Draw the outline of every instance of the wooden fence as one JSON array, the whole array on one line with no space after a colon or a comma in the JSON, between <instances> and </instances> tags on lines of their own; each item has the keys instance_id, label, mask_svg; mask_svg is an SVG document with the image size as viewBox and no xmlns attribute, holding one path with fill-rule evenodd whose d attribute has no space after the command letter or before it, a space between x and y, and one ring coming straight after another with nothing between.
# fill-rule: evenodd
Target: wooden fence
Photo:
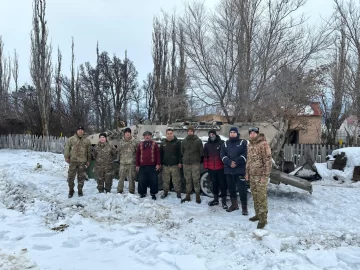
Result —
<instances>
[{"instance_id":1,"label":"wooden fence","mask_svg":"<svg viewBox=\"0 0 360 270\"><path fill-rule=\"evenodd\" d=\"M291 145L285 145L283 150L284 156L284 161L290 161L294 162L296 166L302 166L305 162L305 154L308 153L316 163L322 163L326 162L326 156L331 155L333 150L346 147L357 147L354 145L348 145L344 144L340 145L330 145L308 144L293 144Z\"/></svg>"},{"instance_id":2,"label":"wooden fence","mask_svg":"<svg viewBox=\"0 0 360 270\"><path fill-rule=\"evenodd\" d=\"M67 138L62 136L62 138L51 136L38 136L26 134L11 134L7 135L0 135L0 148L17 149L27 149L36 151L40 151L58 153L63 153L64 148Z\"/></svg>"}]
</instances>

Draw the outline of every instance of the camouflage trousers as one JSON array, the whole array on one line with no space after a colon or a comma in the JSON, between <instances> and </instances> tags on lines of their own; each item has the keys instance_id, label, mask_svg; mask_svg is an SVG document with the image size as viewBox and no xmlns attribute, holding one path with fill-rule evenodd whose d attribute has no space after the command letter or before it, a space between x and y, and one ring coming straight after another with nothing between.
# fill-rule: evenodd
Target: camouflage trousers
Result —
<instances>
[{"instance_id":1,"label":"camouflage trousers","mask_svg":"<svg viewBox=\"0 0 360 270\"><path fill-rule=\"evenodd\" d=\"M264 221L267 222L268 205L267 204L267 194L268 176L265 177L266 181L263 183L259 180L261 180L261 176L251 176L249 177L250 181L250 187L252 195L254 202L255 215L259 218L260 221Z\"/></svg>"},{"instance_id":2,"label":"camouflage trousers","mask_svg":"<svg viewBox=\"0 0 360 270\"><path fill-rule=\"evenodd\" d=\"M118 192L122 193L124 188L124 180L127 179L129 183L129 192L133 194L134 194L135 190L135 189L136 169L135 164L120 164L119 173L119 180L118 184L117 189Z\"/></svg>"},{"instance_id":3,"label":"camouflage trousers","mask_svg":"<svg viewBox=\"0 0 360 270\"><path fill-rule=\"evenodd\" d=\"M186 193L188 194L192 192L193 186L196 193L200 193L200 164L196 164L188 165L185 164L183 165L184 177L186 181Z\"/></svg>"},{"instance_id":4,"label":"camouflage trousers","mask_svg":"<svg viewBox=\"0 0 360 270\"><path fill-rule=\"evenodd\" d=\"M97 178L97 189L101 192L105 191L110 192L112 186L113 180L113 169L112 164L109 165L99 166L95 168L95 170Z\"/></svg>"},{"instance_id":5,"label":"camouflage trousers","mask_svg":"<svg viewBox=\"0 0 360 270\"><path fill-rule=\"evenodd\" d=\"M86 169L86 163L82 162L70 162L68 172L68 176L67 180L68 184L70 190L73 190L75 186L75 183L74 183L76 175L77 175L78 185L78 190L82 190L83 186L84 186Z\"/></svg>"},{"instance_id":6,"label":"camouflage trousers","mask_svg":"<svg viewBox=\"0 0 360 270\"><path fill-rule=\"evenodd\" d=\"M174 187L176 193L179 194L181 193L181 181L180 170L177 164L173 166L163 166L162 169L163 191L167 194L170 188L170 180L172 180Z\"/></svg>"}]
</instances>

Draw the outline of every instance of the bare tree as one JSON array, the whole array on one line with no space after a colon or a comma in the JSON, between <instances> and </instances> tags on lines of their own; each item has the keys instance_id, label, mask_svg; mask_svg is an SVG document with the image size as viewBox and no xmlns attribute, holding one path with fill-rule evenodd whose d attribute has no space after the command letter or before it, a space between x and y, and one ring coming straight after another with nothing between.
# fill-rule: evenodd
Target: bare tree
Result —
<instances>
[{"instance_id":1,"label":"bare tree","mask_svg":"<svg viewBox=\"0 0 360 270\"><path fill-rule=\"evenodd\" d=\"M40 110L42 125L42 134L47 136L49 133L49 126L50 110L52 95L51 84L52 72L51 55L52 49L51 44L48 44L48 30L47 23L45 18L46 14L46 0L33 0L33 28L31 32L31 48L30 71L32 79L36 89L37 96L37 100Z\"/></svg>"},{"instance_id":2,"label":"bare tree","mask_svg":"<svg viewBox=\"0 0 360 270\"><path fill-rule=\"evenodd\" d=\"M15 85L15 93L12 95L14 99L15 111L17 115L18 112L18 84L19 68L19 64L18 55L16 50L14 50L14 56L12 69L12 73Z\"/></svg>"},{"instance_id":3,"label":"bare tree","mask_svg":"<svg viewBox=\"0 0 360 270\"><path fill-rule=\"evenodd\" d=\"M306 0L248 0L241 1L229 0L221 0L214 13L208 12L203 3L194 2L186 5L185 12L181 19L185 36L185 51L189 60L189 67L190 77L199 99L209 106L218 106L230 122L236 120L251 121L256 120L258 111L254 110L261 97L285 66L292 70L304 70L315 56L329 46L329 34L328 27L319 26L316 31L307 29L303 15L298 15L301 7L305 4Z\"/></svg>"},{"instance_id":4,"label":"bare tree","mask_svg":"<svg viewBox=\"0 0 360 270\"><path fill-rule=\"evenodd\" d=\"M190 60L188 68L190 80L194 83L198 91L195 91L199 99L204 101L208 106L219 106L223 111L229 122L231 122L229 107L232 95L235 88L236 71L238 63L237 58L237 53L235 45L236 37L236 20L235 11L232 5L229 5L229 1L222 1L216 9L218 12L211 14L206 9L204 3L195 2L185 6L185 13L180 19L183 31L186 55Z\"/></svg>"},{"instance_id":5,"label":"bare tree","mask_svg":"<svg viewBox=\"0 0 360 270\"><path fill-rule=\"evenodd\" d=\"M332 63L329 64L325 74L326 82L322 88L322 93L321 98L323 110L323 114L326 130L326 143L332 144L336 144L336 136L340 127L346 118L350 116L352 108L349 89L349 64L347 58L349 46L348 43L343 26L339 20L339 34L335 39L335 43Z\"/></svg>"},{"instance_id":6,"label":"bare tree","mask_svg":"<svg viewBox=\"0 0 360 270\"><path fill-rule=\"evenodd\" d=\"M131 98L136 92L136 90L138 86L137 79L138 73L133 63L127 56L127 52L125 52L125 58L123 62L122 69L122 75L123 79L121 80L123 81L122 90L125 102L124 110L127 112L128 110L128 103ZM124 124L128 123L128 118L127 115L124 119Z\"/></svg>"},{"instance_id":7,"label":"bare tree","mask_svg":"<svg viewBox=\"0 0 360 270\"><path fill-rule=\"evenodd\" d=\"M132 111L131 114L131 124L143 124L146 118L145 115L145 110L141 107L144 97L143 89L141 87L137 87L137 89L133 92L131 97L131 101L135 103L135 111Z\"/></svg>"},{"instance_id":8,"label":"bare tree","mask_svg":"<svg viewBox=\"0 0 360 270\"><path fill-rule=\"evenodd\" d=\"M345 2L341 0L334 0L336 8L336 14L342 22L344 29L344 31L349 43L349 54L351 55L350 70L352 79L351 80L352 84L349 86L352 88L352 92L354 100L354 111L357 118L357 126L359 125L360 113L360 31L359 33L360 25L360 5L355 2L356 1L350 0ZM358 140L358 128L355 128L354 133L354 143L357 144Z\"/></svg>"},{"instance_id":9,"label":"bare tree","mask_svg":"<svg viewBox=\"0 0 360 270\"><path fill-rule=\"evenodd\" d=\"M14 80L15 86L15 91L18 91L18 82L19 70L19 66L18 55L16 50L14 50L14 56L13 60L12 75Z\"/></svg>"},{"instance_id":10,"label":"bare tree","mask_svg":"<svg viewBox=\"0 0 360 270\"><path fill-rule=\"evenodd\" d=\"M146 80L143 81L142 89L144 93L145 97L146 117L146 118L151 124L155 123L155 117L156 119L155 112L156 107L155 102L155 88L154 77L152 73L148 73Z\"/></svg>"},{"instance_id":11,"label":"bare tree","mask_svg":"<svg viewBox=\"0 0 360 270\"><path fill-rule=\"evenodd\" d=\"M10 58L5 57L4 54L4 45L2 41L2 36L0 36L0 101L1 109L3 110L2 114L4 114L8 105L8 96L10 87L11 73L11 63Z\"/></svg>"},{"instance_id":12,"label":"bare tree","mask_svg":"<svg viewBox=\"0 0 360 270\"><path fill-rule=\"evenodd\" d=\"M185 49L184 31L183 27L179 24L178 31L178 42L179 60L179 64L177 78L177 87L175 95L175 99L177 100L177 104L174 106L175 110L175 119L184 119L187 115L187 98L186 94L187 80L186 68Z\"/></svg>"},{"instance_id":13,"label":"bare tree","mask_svg":"<svg viewBox=\"0 0 360 270\"><path fill-rule=\"evenodd\" d=\"M164 40L163 35L164 31L159 19L155 17L153 24L153 32L152 36L153 50L152 56L153 54L154 71L153 69L154 89L154 101L153 103L155 115L155 120L157 123L161 123L163 119L163 110L164 106L161 106L163 97L162 88L166 84L161 80L164 80L163 73L162 71L167 67L162 67L162 65L167 62L163 60L164 56L164 44L163 46Z\"/></svg>"},{"instance_id":14,"label":"bare tree","mask_svg":"<svg viewBox=\"0 0 360 270\"><path fill-rule=\"evenodd\" d=\"M61 111L61 103L62 97L61 99L62 91L62 80L61 76L62 62L62 55L60 49L61 48L58 48L58 52L56 69L55 78L55 84L56 102L55 102L57 110Z\"/></svg>"}]
</instances>

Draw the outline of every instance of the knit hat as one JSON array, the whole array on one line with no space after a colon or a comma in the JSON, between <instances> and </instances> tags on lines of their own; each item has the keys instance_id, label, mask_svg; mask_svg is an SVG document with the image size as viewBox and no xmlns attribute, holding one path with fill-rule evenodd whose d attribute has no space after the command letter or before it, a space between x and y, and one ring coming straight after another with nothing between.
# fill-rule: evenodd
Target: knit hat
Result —
<instances>
[{"instance_id":1,"label":"knit hat","mask_svg":"<svg viewBox=\"0 0 360 270\"><path fill-rule=\"evenodd\" d=\"M77 130L83 130L84 131L85 130L83 126L79 125L81 126L78 126Z\"/></svg>"},{"instance_id":2,"label":"knit hat","mask_svg":"<svg viewBox=\"0 0 360 270\"><path fill-rule=\"evenodd\" d=\"M208 131L208 135L210 135L212 133L215 135L217 135L216 130L212 129Z\"/></svg>"},{"instance_id":3,"label":"knit hat","mask_svg":"<svg viewBox=\"0 0 360 270\"><path fill-rule=\"evenodd\" d=\"M249 134L252 132L256 132L254 133L259 134L259 128L257 127L252 127L250 128L249 129Z\"/></svg>"},{"instance_id":4,"label":"knit hat","mask_svg":"<svg viewBox=\"0 0 360 270\"><path fill-rule=\"evenodd\" d=\"M192 130L190 131L195 132L195 128L192 126L188 126L187 131Z\"/></svg>"},{"instance_id":5,"label":"knit hat","mask_svg":"<svg viewBox=\"0 0 360 270\"><path fill-rule=\"evenodd\" d=\"M131 134L132 132L130 128L128 127L127 126L124 130L124 135L127 131L128 132Z\"/></svg>"},{"instance_id":6,"label":"knit hat","mask_svg":"<svg viewBox=\"0 0 360 270\"><path fill-rule=\"evenodd\" d=\"M103 136L103 137L107 138L107 134L104 132L103 132L99 134L99 138Z\"/></svg>"},{"instance_id":7,"label":"knit hat","mask_svg":"<svg viewBox=\"0 0 360 270\"><path fill-rule=\"evenodd\" d=\"M239 136L238 128L236 127L231 127L229 131L229 133L233 131L234 132L238 134Z\"/></svg>"}]
</instances>

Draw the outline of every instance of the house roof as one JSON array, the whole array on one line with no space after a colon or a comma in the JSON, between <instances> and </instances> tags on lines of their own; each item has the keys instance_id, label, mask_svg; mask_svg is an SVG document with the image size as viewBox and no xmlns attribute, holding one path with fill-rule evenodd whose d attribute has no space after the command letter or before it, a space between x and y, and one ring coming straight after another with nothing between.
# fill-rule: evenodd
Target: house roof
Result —
<instances>
[{"instance_id":1,"label":"house roof","mask_svg":"<svg viewBox=\"0 0 360 270\"><path fill-rule=\"evenodd\" d=\"M357 121L357 117L354 115L350 115L349 117L345 119L346 123L349 125L356 125Z\"/></svg>"},{"instance_id":2,"label":"house roof","mask_svg":"<svg viewBox=\"0 0 360 270\"><path fill-rule=\"evenodd\" d=\"M313 115L316 116L322 116L322 112L320 106L320 102L312 102L310 103L310 107L311 107L313 111Z\"/></svg>"},{"instance_id":3,"label":"house roof","mask_svg":"<svg viewBox=\"0 0 360 270\"><path fill-rule=\"evenodd\" d=\"M320 102L311 102L310 104L305 107L303 111L298 114L300 116L322 116L322 112L320 106Z\"/></svg>"}]
</instances>

